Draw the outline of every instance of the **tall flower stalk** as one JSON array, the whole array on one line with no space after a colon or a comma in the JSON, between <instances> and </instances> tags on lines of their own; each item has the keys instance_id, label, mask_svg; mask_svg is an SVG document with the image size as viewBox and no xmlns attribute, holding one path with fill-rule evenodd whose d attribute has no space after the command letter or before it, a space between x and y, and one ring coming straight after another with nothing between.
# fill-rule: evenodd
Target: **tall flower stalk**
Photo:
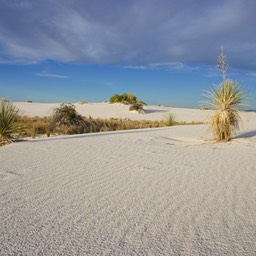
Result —
<instances>
[{"instance_id":1,"label":"tall flower stalk","mask_svg":"<svg viewBox=\"0 0 256 256\"><path fill-rule=\"evenodd\" d=\"M224 48L225 47L221 46L221 53L218 57L217 59L218 65L217 65L220 70L221 70L222 74L223 82L227 79L227 71L228 67L229 67L227 58L225 54L224 53Z\"/></svg>"}]
</instances>

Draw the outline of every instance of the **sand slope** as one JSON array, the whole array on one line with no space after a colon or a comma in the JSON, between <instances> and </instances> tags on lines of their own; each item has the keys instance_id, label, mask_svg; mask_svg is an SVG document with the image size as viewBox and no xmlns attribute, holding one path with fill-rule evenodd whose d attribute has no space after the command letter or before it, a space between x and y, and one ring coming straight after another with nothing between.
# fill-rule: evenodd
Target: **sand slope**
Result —
<instances>
[{"instance_id":1,"label":"sand slope","mask_svg":"<svg viewBox=\"0 0 256 256\"><path fill-rule=\"evenodd\" d=\"M125 105L120 103L111 104L107 102L103 102L101 103L88 103L84 104L74 103L77 111L82 115L87 117L91 116L95 118L129 118L133 120L161 120L165 118L170 112L174 114L178 122L179 121L206 121L212 111L202 111L198 109L194 109L178 108L162 106L144 106L145 114L141 114L134 112L129 111L129 105ZM22 114L32 116L47 116L51 115L54 109L60 106L60 104L54 103L35 103L19 102L15 102L15 105L20 109Z\"/></svg>"},{"instance_id":2,"label":"sand slope","mask_svg":"<svg viewBox=\"0 0 256 256\"><path fill-rule=\"evenodd\" d=\"M256 255L256 143L256 133L245 127L236 140L226 144L204 141L208 137L206 125L184 126L166 128L81 135L31 140L10 145L0 148L0 217L0 255Z\"/></svg>"}]
</instances>

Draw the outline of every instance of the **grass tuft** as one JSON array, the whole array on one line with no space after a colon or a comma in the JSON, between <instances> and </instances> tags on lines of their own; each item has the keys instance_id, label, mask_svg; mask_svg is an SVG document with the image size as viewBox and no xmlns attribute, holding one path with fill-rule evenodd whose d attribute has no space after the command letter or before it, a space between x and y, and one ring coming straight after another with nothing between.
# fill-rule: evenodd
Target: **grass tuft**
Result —
<instances>
[{"instance_id":1,"label":"grass tuft","mask_svg":"<svg viewBox=\"0 0 256 256\"><path fill-rule=\"evenodd\" d=\"M166 126L173 126L177 124L177 122L176 122L174 114L170 113L165 117L164 124Z\"/></svg>"}]
</instances>

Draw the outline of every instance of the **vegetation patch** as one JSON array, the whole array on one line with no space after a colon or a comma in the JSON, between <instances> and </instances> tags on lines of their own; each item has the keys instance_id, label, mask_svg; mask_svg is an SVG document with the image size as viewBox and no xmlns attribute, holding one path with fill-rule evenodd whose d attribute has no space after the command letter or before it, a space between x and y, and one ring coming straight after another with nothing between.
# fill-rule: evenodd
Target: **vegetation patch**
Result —
<instances>
[{"instance_id":1,"label":"vegetation patch","mask_svg":"<svg viewBox=\"0 0 256 256\"><path fill-rule=\"evenodd\" d=\"M202 124L202 122L170 122L171 113L169 115L168 122L165 120L158 121L142 120L135 120L116 118L105 119L101 118L84 117L78 114L73 104L61 104L60 107L55 109L52 116L48 117L39 117L19 116L19 110L10 102L6 101L2 101L0 106L1 110L0 117L0 145L8 144L16 139L14 138L23 137L30 137L35 138L39 136L45 136L67 134L72 134L93 133L100 132L124 130L163 127L169 125L179 125L198 124Z\"/></svg>"},{"instance_id":2,"label":"vegetation patch","mask_svg":"<svg viewBox=\"0 0 256 256\"><path fill-rule=\"evenodd\" d=\"M207 103L207 107L214 110L215 112L211 119L210 123L210 127L212 128L214 135L216 141L227 141L231 140L234 132L239 129L239 125L240 119L238 112L239 112L239 108L245 99L245 91L242 90L237 82L235 82L226 78L227 76L228 62L222 47L220 56L218 58L219 69L222 71L223 82L216 88L212 88L210 92L205 95L208 100Z\"/></svg>"},{"instance_id":3,"label":"vegetation patch","mask_svg":"<svg viewBox=\"0 0 256 256\"><path fill-rule=\"evenodd\" d=\"M142 101L137 99L137 98L134 94L130 93L123 93L122 95L116 94L113 95L110 99L110 103L119 103L128 104L126 105L130 104L141 103L142 105L146 105L146 103Z\"/></svg>"},{"instance_id":4,"label":"vegetation patch","mask_svg":"<svg viewBox=\"0 0 256 256\"><path fill-rule=\"evenodd\" d=\"M139 113L144 114L145 113L143 108L143 104L141 103L135 103L131 105L129 109L131 111L137 111Z\"/></svg>"},{"instance_id":5,"label":"vegetation patch","mask_svg":"<svg viewBox=\"0 0 256 256\"><path fill-rule=\"evenodd\" d=\"M22 127L18 121L19 109L15 107L12 103L5 100L1 100L0 107L0 146L11 143L15 140L15 136L23 131Z\"/></svg>"},{"instance_id":6,"label":"vegetation patch","mask_svg":"<svg viewBox=\"0 0 256 256\"><path fill-rule=\"evenodd\" d=\"M174 114L170 113L165 117L165 118L164 122L165 126L173 126L177 124L177 122L176 122Z\"/></svg>"},{"instance_id":7,"label":"vegetation patch","mask_svg":"<svg viewBox=\"0 0 256 256\"><path fill-rule=\"evenodd\" d=\"M230 80L226 80L216 88L212 89L208 94L209 103L215 111L215 113L211 119L210 125L214 133L214 138L215 136L216 141L229 141L232 137L233 133L239 128L240 115L239 117L238 110L239 112L238 106L244 101L245 97L245 92L241 89L237 83Z\"/></svg>"}]
</instances>

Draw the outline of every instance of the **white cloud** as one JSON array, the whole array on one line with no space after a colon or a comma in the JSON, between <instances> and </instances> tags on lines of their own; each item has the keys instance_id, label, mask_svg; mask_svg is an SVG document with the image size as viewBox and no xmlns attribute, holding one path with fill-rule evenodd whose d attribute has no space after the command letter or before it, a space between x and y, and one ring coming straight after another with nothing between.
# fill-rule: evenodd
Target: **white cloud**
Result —
<instances>
[{"instance_id":1,"label":"white cloud","mask_svg":"<svg viewBox=\"0 0 256 256\"><path fill-rule=\"evenodd\" d=\"M65 79L69 78L69 77L65 75L50 73L46 72L42 72L35 75L38 75L36 76L47 77L54 78Z\"/></svg>"},{"instance_id":2,"label":"white cloud","mask_svg":"<svg viewBox=\"0 0 256 256\"><path fill-rule=\"evenodd\" d=\"M191 72L199 70L199 67L197 66L190 66L180 62L164 62L162 63L151 63L147 65L143 66L126 66L123 68L134 69L138 69L142 70L149 69L153 70L154 69L162 69L166 70L180 72L178 71L185 72Z\"/></svg>"}]
</instances>

